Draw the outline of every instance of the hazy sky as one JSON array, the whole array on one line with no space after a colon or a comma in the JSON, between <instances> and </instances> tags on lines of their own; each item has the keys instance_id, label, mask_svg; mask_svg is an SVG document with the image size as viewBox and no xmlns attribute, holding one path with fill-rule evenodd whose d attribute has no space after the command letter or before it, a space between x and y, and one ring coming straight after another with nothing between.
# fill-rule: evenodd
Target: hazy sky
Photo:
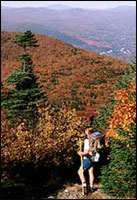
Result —
<instances>
[{"instance_id":1,"label":"hazy sky","mask_svg":"<svg viewBox=\"0 0 137 200\"><path fill-rule=\"evenodd\" d=\"M55 4L60 4L67 5L72 7L87 8L103 9L106 8L113 8L119 6L126 6L126 5L130 6L134 6L136 5L136 1L1 1L1 5L3 6L12 7L44 7Z\"/></svg>"}]
</instances>

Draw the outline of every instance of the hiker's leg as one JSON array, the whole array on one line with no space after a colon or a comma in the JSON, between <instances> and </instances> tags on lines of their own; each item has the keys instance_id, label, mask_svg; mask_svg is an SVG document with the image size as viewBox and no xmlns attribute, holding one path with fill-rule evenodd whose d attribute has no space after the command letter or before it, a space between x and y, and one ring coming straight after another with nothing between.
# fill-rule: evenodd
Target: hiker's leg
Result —
<instances>
[{"instance_id":1,"label":"hiker's leg","mask_svg":"<svg viewBox=\"0 0 137 200\"><path fill-rule=\"evenodd\" d=\"M78 174L82 183L85 183L86 182L84 174L84 170L81 166L78 171Z\"/></svg>"},{"instance_id":2,"label":"hiker's leg","mask_svg":"<svg viewBox=\"0 0 137 200\"><path fill-rule=\"evenodd\" d=\"M86 195L87 193L87 189L86 180L84 175L84 171L83 167L80 167L78 171L78 174L80 178L82 185L82 195Z\"/></svg>"},{"instance_id":3,"label":"hiker's leg","mask_svg":"<svg viewBox=\"0 0 137 200\"><path fill-rule=\"evenodd\" d=\"M93 187L94 181L94 168L92 166L89 170L89 177L90 183L90 187Z\"/></svg>"}]
</instances>

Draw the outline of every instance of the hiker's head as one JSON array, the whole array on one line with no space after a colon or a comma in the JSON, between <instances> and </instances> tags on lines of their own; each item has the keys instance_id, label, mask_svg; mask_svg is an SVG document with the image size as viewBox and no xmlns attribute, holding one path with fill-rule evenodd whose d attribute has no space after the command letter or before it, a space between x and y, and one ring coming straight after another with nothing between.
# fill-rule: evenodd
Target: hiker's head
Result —
<instances>
[{"instance_id":1,"label":"hiker's head","mask_svg":"<svg viewBox=\"0 0 137 200\"><path fill-rule=\"evenodd\" d=\"M85 131L86 136L88 137L89 133L90 135L91 133L93 130L93 129L91 126L90 128L86 128Z\"/></svg>"}]
</instances>

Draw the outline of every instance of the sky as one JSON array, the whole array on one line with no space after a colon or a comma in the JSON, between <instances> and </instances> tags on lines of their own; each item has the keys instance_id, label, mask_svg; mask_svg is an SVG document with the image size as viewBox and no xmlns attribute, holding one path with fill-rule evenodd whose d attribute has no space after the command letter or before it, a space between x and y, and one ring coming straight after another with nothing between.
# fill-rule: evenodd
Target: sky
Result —
<instances>
[{"instance_id":1,"label":"sky","mask_svg":"<svg viewBox=\"0 0 137 200\"><path fill-rule=\"evenodd\" d=\"M101 9L112 8L119 6L134 6L136 5L136 1L1 1L1 5L3 6L12 7L45 7L56 4L60 4L69 6L73 7L82 8Z\"/></svg>"}]
</instances>

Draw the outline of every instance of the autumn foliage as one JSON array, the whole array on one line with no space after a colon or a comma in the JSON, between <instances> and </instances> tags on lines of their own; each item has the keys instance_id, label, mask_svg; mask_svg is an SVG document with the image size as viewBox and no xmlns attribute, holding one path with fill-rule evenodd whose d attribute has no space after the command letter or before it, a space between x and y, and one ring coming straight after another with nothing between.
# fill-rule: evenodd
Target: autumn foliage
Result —
<instances>
[{"instance_id":1,"label":"autumn foliage","mask_svg":"<svg viewBox=\"0 0 137 200\"><path fill-rule=\"evenodd\" d=\"M57 39L42 35L36 34L36 38L39 46L37 48L33 47L28 49L28 53L32 56L33 63L35 67L34 69L35 73L39 78L39 82L43 87L43 91L47 93L47 97L52 105L56 105L61 107L62 103L66 102L70 102L70 109L76 109L79 116L85 116L85 118L89 118L92 115L96 116L98 106L106 102L106 98L111 95L111 89L116 80L120 78L123 74L123 72L127 65L121 61L113 58L102 56L98 54L88 51L81 49L76 48ZM19 60L18 55L22 52L22 48L18 46L14 43L16 33L3 31L1 34L2 42L2 78L3 84L5 78L14 70L18 68Z\"/></svg>"},{"instance_id":2,"label":"autumn foliage","mask_svg":"<svg viewBox=\"0 0 137 200\"><path fill-rule=\"evenodd\" d=\"M113 138L118 139L116 138L122 139L117 132L118 129L123 129L126 133L128 135L131 137L136 137L134 132L132 132L131 127L136 125L136 90L135 77L130 80L129 83L129 88L125 88L115 91L114 95L115 97L116 102L117 102L114 108L113 114L111 116L109 120L109 125L110 123L108 130L106 134L106 142L108 138ZM136 73L137 72L134 72L134 76Z\"/></svg>"},{"instance_id":3,"label":"autumn foliage","mask_svg":"<svg viewBox=\"0 0 137 200\"><path fill-rule=\"evenodd\" d=\"M11 128L9 121L4 119L2 121L1 147L1 151L2 169L7 170L9 165L12 164L16 165L17 164L33 163L34 165L38 167L42 165L49 167L52 165L58 166L63 163L65 163L68 165L73 165L73 157L74 153L78 150L79 146L79 138L83 137L84 130L83 129L85 125L83 120L79 117L77 115L75 110L68 110L64 107L63 109L57 110L53 108L41 110L39 107L39 112L42 113L36 129L35 130L29 129L27 130L23 123L15 128Z\"/></svg>"},{"instance_id":4,"label":"autumn foliage","mask_svg":"<svg viewBox=\"0 0 137 200\"><path fill-rule=\"evenodd\" d=\"M105 192L113 196L124 197L135 197L136 185L136 84L135 79L136 81L135 73L136 75L136 70L135 65L130 66L130 70L127 77L123 78L124 84L122 89L122 87L114 92L115 102L113 111L111 115L107 118L107 122L108 126L106 133L106 145L110 151L108 158L108 164L102 168L102 181L104 188Z\"/></svg>"}]
</instances>

